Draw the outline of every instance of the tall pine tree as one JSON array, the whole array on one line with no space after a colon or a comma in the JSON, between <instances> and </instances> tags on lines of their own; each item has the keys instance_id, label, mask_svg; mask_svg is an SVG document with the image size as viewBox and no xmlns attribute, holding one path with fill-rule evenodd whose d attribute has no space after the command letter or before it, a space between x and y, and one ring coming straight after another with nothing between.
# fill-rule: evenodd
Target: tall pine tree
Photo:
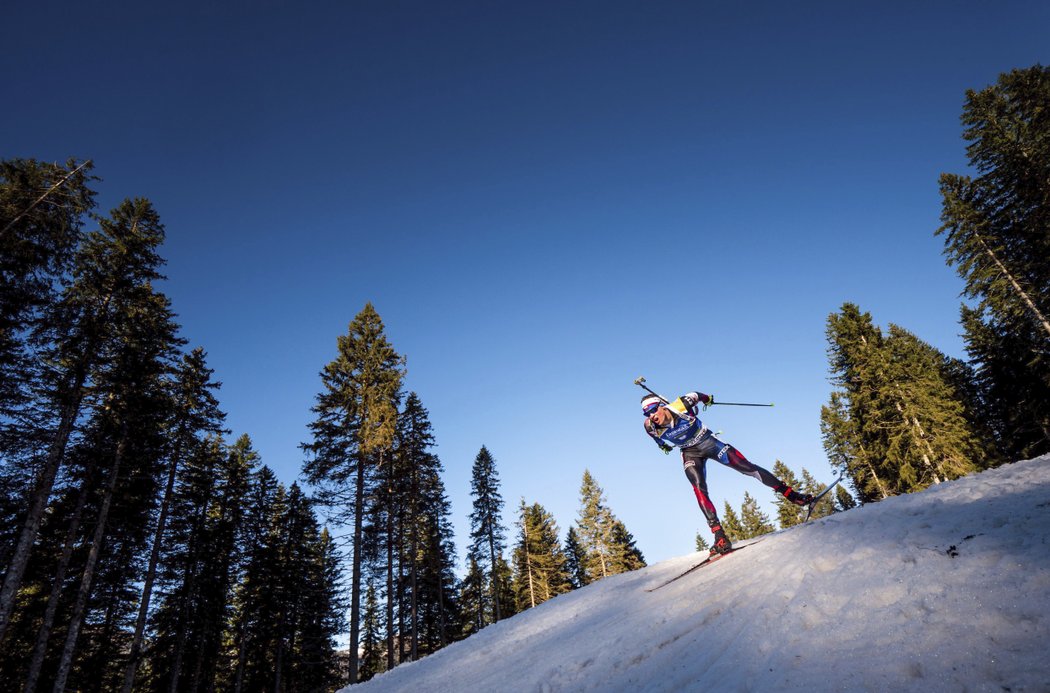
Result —
<instances>
[{"instance_id":1,"label":"tall pine tree","mask_svg":"<svg viewBox=\"0 0 1050 693\"><path fill-rule=\"evenodd\" d=\"M308 481L318 487L320 501L335 511L335 521L353 526L350 615L350 683L356 682L357 678L361 607L366 500L374 491L376 472L389 460L394 444L398 397L404 373L404 362L387 340L381 318L369 302L350 324L347 335L338 338L336 358L324 368L321 374L323 388L312 410L316 418L310 424L313 441L302 446L309 456L303 466Z\"/></svg>"},{"instance_id":2,"label":"tall pine tree","mask_svg":"<svg viewBox=\"0 0 1050 693\"><path fill-rule=\"evenodd\" d=\"M980 91L967 90L962 118L969 162L977 177L943 173L940 180L943 225L936 232L944 237L946 259L965 281L965 296L977 300L976 308L962 308L967 350L979 374L977 380L998 447L1010 458L1037 456L1050 450L1050 109L1050 68L1038 65L1001 74L996 83Z\"/></svg>"},{"instance_id":3,"label":"tall pine tree","mask_svg":"<svg viewBox=\"0 0 1050 693\"><path fill-rule=\"evenodd\" d=\"M473 499L473 509L470 516L471 528L471 542L468 548L468 558L487 576L491 613L482 614L482 626L497 622L513 612L510 604L501 601L500 596L504 594L508 586L503 584L503 571L501 567L506 541L506 530L502 523L503 500L500 490L499 478L494 459L488 449L483 444L474 461L471 484L471 495Z\"/></svg>"}]
</instances>

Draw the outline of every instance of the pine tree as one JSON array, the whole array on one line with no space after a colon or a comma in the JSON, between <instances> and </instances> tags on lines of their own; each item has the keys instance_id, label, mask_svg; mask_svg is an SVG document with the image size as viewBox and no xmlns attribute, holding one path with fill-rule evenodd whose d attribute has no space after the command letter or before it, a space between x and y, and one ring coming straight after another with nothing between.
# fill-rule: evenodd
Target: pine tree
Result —
<instances>
[{"instance_id":1,"label":"pine tree","mask_svg":"<svg viewBox=\"0 0 1050 693\"><path fill-rule=\"evenodd\" d=\"M123 685L123 693L130 693L133 686L140 653L163 541L165 536L179 466L186 452L199 445L204 436L221 434L224 416L212 391L221 386L212 380L213 371L206 366L204 349L198 348L183 356L171 387L175 414L169 425L172 432L171 449L166 481L160 504L150 557L145 577Z\"/></svg>"},{"instance_id":2,"label":"pine tree","mask_svg":"<svg viewBox=\"0 0 1050 693\"><path fill-rule=\"evenodd\" d=\"M466 637L479 631L489 624L489 615L492 611L491 604L492 593L485 572L478 563L475 557L468 555L467 562L467 571L460 584L459 595L463 618L461 636Z\"/></svg>"},{"instance_id":3,"label":"pine tree","mask_svg":"<svg viewBox=\"0 0 1050 693\"><path fill-rule=\"evenodd\" d=\"M811 494L815 496L821 493L827 488L826 484L820 483L813 477L809 471L803 468L801 476L801 488L803 492ZM828 516L837 511L832 498L829 493L814 504L810 517L813 518L819 518Z\"/></svg>"},{"instance_id":4,"label":"pine tree","mask_svg":"<svg viewBox=\"0 0 1050 693\"><path fill-rule=\"evenodd\" d=\"M574 539L579 545L582 555L582 571L587 580L592 582L607 576L629 571L645 565L644 557L635 545L633 537L609 507L603 491L589 471L585 470L582 478L580 494L581 502Z\"/></svg>"},{"instance_id":5,"label":"pine tree","mask_svg":"<svg viewBox=\"0 0 1050 693\"><path fill-rule=\"evenodd\" d=\"M359 675L359 681L368 681L376 675L385 671L385 656L380 621L380 610L375 587L373 583L369 582L365 599L361 642L362 652Z\"/></svg>"},{"instance_id":6,"label":"pine tree","mask_svg":"<svg viewBox=\"0 0 1050 693\"><path fill-rule=\"evenodd\" d=\"M64 277L70 270L85 217L94 207L94 192L89 188L91 161L78 164L72 159L64 166L24 159L0 160L0 455L8 465L34 449L35 434L26 427L44 426L45 422L37 420L32 409L32 391L38 367L32 354L34 334L40 331L52 306Z\"/></svg>"},{"instance_id":7,"label":"pine tree","mask_svg":"<svg viewBox=\"0 0 1050 693\"><path fill-rule=\"evenodd\" d=\"M570 527L567 532L564 551L567 562L567 569L573 589L582 587L590 583L592 579L588 574L586 568L586 553L575 527Z\"/></svg>"},{"instance_id":8,"label":"pine tree","mask_svg":"<svg viewBox=\"0 0 1050 693\"><path fill-rule=\"evenodd\" d=\"M695 547L697 552L704 553L710 551L710 545L698 530L696 535L695 542Z\"/></svg>"},{"instance_id":9,"label":"pine tree","mask_svg":"<svg viewBox=\"0 0 1050 693\"><path fill-rule=\"evenodd\" d=\"M642 553L636 544L633 534L629 532L623 522L614 518L611 535L611 565L615 574L634 570L647 566L646 562Z\"/></svg>"},{"instance_id":10,"label":"pine tree","mask_svg":"<svg viewBox=\"0 0 1050 693\"><path fill-rule=\"evenodd\" d=\"M576 526L576 533L585 557L583 567L590 580L594 581L612 575L611 556L611 537L614 518L608 507L603 491L589 471L585 470L582 479L580 493L581 504Z\"/></svg>"},{"instance_id":11,"label":"pine tree","mask_svg":"<svg viewBox=\"0 0 1050 693\"><path fill-rule=\"evenodd\" d=\"M470 516L471 528L471 543L468 549L468 557L482 570L487 572L492 611L484 616L482 626L497 622L503 618L503 613L509 605L501 602L500 597L507 587L501 581L500 563L503 559L506 532L501 521L503 501L499 488L499 479L494 459L484 444L474 460L471 487L471 495L473 499L473 509Z\"/></svg>"},{"instance_id":12,"label":"pine tree","mask_svg":"<svg viewBox=\"0 0 1050 693\"><path fill-rule=\"evenodd\" d=\"M521 498L518 523L518 541L512 553L514 569L514 589L518 612L531 608L571 589L566 557L561 547L558 537L559 532L553 516L539 502L527 507Z\"/></svg>"},{"instance_id":13,"label":"pine tree","mask_svg":"<svg viewBox=\"0 0 1050 693\"><path fill-rule=\"evenodd\" d=\"M313 441L302 446L309 456L303 468L307 481L319 487L319 500L331 509L336 509L334 520L353 526L350 616L350 683L357 681L361 594L363 563L366 498L374 492L375 471L382 468L391 455L394 444L398 397L404 372L404 359L397 354L386 338L382 321L370 302L352 321L346 335L338 338L338 355L321 373L323 388L312 410L316 417L310 425Z\"/></svg>"},{"instance_id":14,"label":"pine tree","mask_svg":"<svg viewBox=\"0 0 1050 693\"><path fill-rule=\"evenodd\" d=\"M944 173L940 179L943 224L936 233L944 236L946 260L966 282L965 295L980 302L975 309L962 309L967 349L981 375L979 380L1000 447L1011 457L1037 455L1050 450L1050 217L1050 118L1045 105L1050 97L1050 69L1037 65L1000 75L997 83L979 91L968 90L962 118L969 162L979 175L975 178Z\"/></svg>"},{"instance_id":15,"label":"pine tree","mask_svg":"<svg viewBox=\"0 0 1050 693\"><path fill-rule=\"evenodd\" d=\"M721 519L721 525L726 534L728 539L732 542L747 538L742 524L737 514L728 501L724 501L724 512Z\"/></svg>"},{"instance_id":16,"label":"pine tree","mask_svg":"<svg viewBox=\"0 0 1050 693\"><path fill-rule=\"evenodd\" d=\"M158 270L163 261L156 252L165 235L159 217L148 201L140 199L123 203L106 219L101 219L99 230L88 235L78 250L71 282L47 319L51 346L46 351L45 361L53 365L40 377L55 426L45 443L47 450L35 480L24 522L14 546L0 593L0 642L4 636L31 549L75 425L80 418L85 397L89 394L92 377L112 367L118 354L127 353L131 345L118 341L128 333L118 328L122 324L130 331L137 311L168 311L169 315L148 323L166 330L171 321L164 297L153 290L151 283L161 278Z\"/></svg>"},{"instance_id":17,"label":"pine tree","mask_svg":"<svg viewBox=\"0 0 1050 693\"><path fill-rule=\"evenodd\" d=\"M754 538L774 531L775 529L767 515L761 511L756 500L747 492L745 492L741 510L740 521L743 534L742 538Z\"/></svg>"},{"instance_id":18,"label":"pine tree","mask_svg":"<svg viewBox=\"0 0 1050 693\"><path fill-rule=\"evenodd\" d=\"M270 630L266 611L271 573L276 551L272 541L271 526L284 497L284 492L270 467L262 466L252 473L246 505L244 522L238 538L239 553L242 557L233 599L233 616L227 654L229 669L220 677L224 688L239 693L243 690L250 690L256 671L261 665L263 643Z\"/></svg>"},{"instance_id":19,"label":"pine tree","mask_svg":"<svg viewBox=\"0 0 1050 693\"><path fill-rule=\"evenodd\" d=\"M798 525L805 519L805 509L787 500L783 495L774 493L774 502L777 508L777 518L779 525L782 529ZM793 489L801 489L799 481L789 467L778 459L773 466L773 474Z\"/></svg>"},{"instance_id":20,"label":"pine tree","mask_svg":"<svg viewBox=\"0 0 1050 693\"><path fill-rule=\"evenodd\" d=\"M835 504L837 511L846 511L857 507L857 502L845 487L840 483L835 490Z\"/></svg>"},{"instance_id":21,"label":"pine tree","mask_svg":"<svg viewBox=\"0 0 1050 693\"><path fill-rule=\"evenodd\" d=\"M832 381L842 389L832 394L831 403L822 410L822 428L829 457L835 464L844 466L863 502L922 489L931 484L965 475L987 464L978 432L968 419L962 393L956 391L957 368L937 350L894 324L886 337L873 325L869 314L861 314L858 307L847 302L840 313L830 315L828 331Z\"/></svg>"}]
</instances>

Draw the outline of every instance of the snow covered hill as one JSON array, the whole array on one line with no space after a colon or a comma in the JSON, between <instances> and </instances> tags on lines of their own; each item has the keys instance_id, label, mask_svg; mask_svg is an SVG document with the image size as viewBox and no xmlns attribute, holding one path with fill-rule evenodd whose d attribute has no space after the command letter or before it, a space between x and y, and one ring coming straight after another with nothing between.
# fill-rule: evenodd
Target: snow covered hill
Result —
<instances>
[{"instance_id":1,"label":"snow covered hill","mask_svg":"<svg viewBox=\"0 0 1050 693\"><path fill-rule=\"evenodd\" d=\"M753 546L649 594L645 591L699 561L696 553L602 581L508 619L420 661L403 665L351 690L357 693L384 691L454 692L509 691L788 691L792 690L893 691L1050 691L1050 455L939 485L922 493L893 498L770 535Z\"/></svg>"}]
</instances>

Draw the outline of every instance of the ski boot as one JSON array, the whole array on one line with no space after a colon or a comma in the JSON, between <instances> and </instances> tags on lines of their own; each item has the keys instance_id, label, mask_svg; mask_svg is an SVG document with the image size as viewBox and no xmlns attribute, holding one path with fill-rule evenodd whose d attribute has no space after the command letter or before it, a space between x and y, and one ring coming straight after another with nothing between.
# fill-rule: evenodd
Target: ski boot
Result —
<instances>
[{"instance_id":1,"label":"ski boot","mask_svg":"<svg viewBox=\"0 0 1050 693\"><path fill-rule=\"evenodd\" d=\"M775 492L780 494L785 497L788 501L796 505L804 507L812 503L814 498L812 494L800 493L785 484L781 484L773 489Z\"/></svg>"},{"instance_id":2,"label":"ski boot","mask_svg":"<svg viewBox=\"0 0 1050 693\"><path fill-rule=\"evenodd\" d=\"M723 528L719 525L715 525L711 527L714 534L714 543L710 551L710 555L723 554L729 553L733 550L730 542L726 536Z\"/></svg>"}]
</instances>

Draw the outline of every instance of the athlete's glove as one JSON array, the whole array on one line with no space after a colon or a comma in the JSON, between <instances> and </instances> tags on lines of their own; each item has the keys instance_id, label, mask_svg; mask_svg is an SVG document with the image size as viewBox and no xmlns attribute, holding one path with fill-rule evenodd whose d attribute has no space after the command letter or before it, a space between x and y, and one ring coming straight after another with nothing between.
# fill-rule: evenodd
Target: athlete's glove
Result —
<instances>
[{"instance_id":1,"label":"athlete's glove","mask_svg":"<svg viewBox=\"0 0 1050 693\"><path fill-rule=\"evenodd\" d=\"M707 408L715 403L713 395L701 394L701 400L703 403L703 410L707 411Z\"/></svg>"},{"instance_id":2,"label":"athlete's glove","mask_svg":"<svg viewBox=\"0 0 1050 693\"><path fill-rule=\"evenodd\" d=\"M674 448L673 446L667 445L660 445L661 450L663 451L665 455L669 454Z\"/></svg>"}]
</instances>

